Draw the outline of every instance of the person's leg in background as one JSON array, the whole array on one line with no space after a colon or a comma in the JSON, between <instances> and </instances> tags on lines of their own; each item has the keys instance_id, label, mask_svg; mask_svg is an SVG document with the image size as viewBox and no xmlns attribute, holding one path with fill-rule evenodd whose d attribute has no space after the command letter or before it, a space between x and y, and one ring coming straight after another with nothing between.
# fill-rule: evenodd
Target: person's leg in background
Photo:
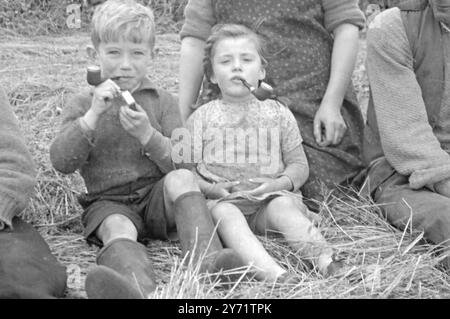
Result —
<instances>
[{"instance_id":1,"label":"person's leg in background","mask_svg":"<svg viewBox=\"0 0 450 319\"><path fill-rule=\"evenodd\" d=\"M0 299L12 299L57 298L63 296L66 288L66 284L67 276L65 267L53 256L47 243L33 226L17 217L15 217L12 224L13 228L6 228L0 231Z\"/></svg>"},{"instance_id":2,"label":"person's leg in background","mask_svg":"<svg viewBox=\"0 0 450 319\"><path fill-rule=\"evenodd\" d=\"M372 196L375 202L381 205L382 210L389 222L396 227L403 230L410 220L414 229L423 230L425 238L435 244L441 244L444 248L443 253L447 255L444 261L444 266L450 271L450 199L425 188L418 190L412 190L409 186L407 177L401 175L397 173L394 173L378 185L372 188ZM369 179L375 181L379 181L379 176L384 167L379 166L369 172Z\"/></svg>"}]
</instances>

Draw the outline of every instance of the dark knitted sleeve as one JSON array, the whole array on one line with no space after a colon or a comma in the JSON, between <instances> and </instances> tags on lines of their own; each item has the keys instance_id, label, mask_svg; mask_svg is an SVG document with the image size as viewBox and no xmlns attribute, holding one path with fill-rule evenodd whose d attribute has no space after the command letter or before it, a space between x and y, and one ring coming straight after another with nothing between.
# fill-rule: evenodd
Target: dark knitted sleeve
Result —
<instances>
[{"instance_id":1,"label":"dark knitted sleeve","mask_svg":"<svg viewBox=\"0 0 450 319\"><path fill-rule=\"evenodd\" d=\"M365 21L364 15L360 9L358 4L358 0L322 0L322 3L325 14L324 23L326 29L331 32L337 27L341 24L346 23L354 24L355 25L362 29L364 25Z\"/></svg>"},{"instance_id":2,"label":"dark knitted sleeve","mask_svg":"<svg viewBox=\"0 0 450 319\"><path fill-rule=\"evenodd\" d=\"M184 160L186 167L191 169L195 169L198 163L202 161L203 153L203 140L204 128L208 126L205 123L205 114L207 109L210 104L208 104L200 107L194 112L190 115L186 122L186 128L188 131L188 138L183 139L184 145L184 149L188 151L189 156L185 156Z\"/></svg>"},{"instance_id":3,"label":"dark knitted sleeve","mask_svg":"<svg viewBox=\"0 0 450 319\"><path fill-rule=\"evenodd\" d=\"M180 112L178 105L178 100L171 94L167 92L163 91L159 91L161 100L162 113L161 126L163 134L167 137L171 137L172 131L177 128L182 127L182 124Z\"/></svg>"},{"instance_id":4,"label":"dark knitted sleeve","mask_svg":"<svg viewBox=\"0 0 450 319\"><path fill-rule=\"evenodd\" d=\"M216 20L213 11L212 0L189 0L184 12L185 16L184 24L180 33L181 40L185 37L194 37L202 40L206 40L210 34L212 26L216 24Z\"/></svg>"},{"instance_id":5,"label":"dark knitted sleeve","mask_svg":"<svg viewBox=\"0 0 450 319\"><path fill-rule=\"evenodd\" d=\"M5 93L0 88L0 191L0 224L4 223L11 227L11 219L23 210L26 206L33 192L35 180L35 170L32 158L27 148L21 132L20 133L18 122L10 106Z\"/></svg>"},{"instance_id":6,"label":"dark knitted sleeve","mask_svg":"<svg viewBox=\"0 0 450 319\"><path fill-rule=\"evenodd\" d=\"M158 93L160 97L160 106L162 111L162 115L160 124L162 133L156 130L145 147L145 155L154 162L163 173L167 173L176 168L172 159L172 142L171 138L173 130L182 126L181 117L179 110L177 101L174 96L167 92L160 90Z\"/></svg>"},{"instance_id":7,"label":"dark knitted sleeve","mask_svg":"<svg viewBox=\"0 0 450 319\"><path fill-rule=\"evenodd\" d=\"M53 166L59 171L66 174L73 173L84 164L87 160L94 143L94 131L85 132L80 125L80 118L86 113L90 106L91 98L88 92L74 96L65 107L63 113L63 118L60 131L50 147L50 158Z\"/></svg>"}]
</instances>

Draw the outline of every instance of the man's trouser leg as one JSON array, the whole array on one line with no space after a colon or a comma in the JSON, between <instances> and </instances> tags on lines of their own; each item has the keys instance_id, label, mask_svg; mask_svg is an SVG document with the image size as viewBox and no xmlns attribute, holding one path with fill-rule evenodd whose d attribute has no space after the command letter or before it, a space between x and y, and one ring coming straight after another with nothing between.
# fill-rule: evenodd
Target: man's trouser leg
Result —
<instances>
[{"instance_id":1,"label":"man's trouser leg","mask_svg":"<svg viewBox=\"0 0 450 319\"><path fill-rule=\"evenodd\" d=\"M423 230L425 238L435 244L442 244L445 249L445 254L450 254L450 198L441 195L433 192L425 188L418 190L414 190L409 187L408 178L395 172L377 187L372 188L373 198L377 204L381 204L382 209L389 222L402 231L411 219L413 229ZM369 172L369 178L376 181L381 169L374 169ZM443 264L450 270L450 256L448 256Z\"/></svg>"},{"instance_id":2,"label":"man's trouser leg","mask_svg":"<svg viewBox=\"0 0 450 319\"><path fill-rule=\"evenodd\" d=\"M66 286L66 270L51 253L48 245L39 233L29 224L16 217L13 221L13 229L8 229L0 231L0 298L51 298L63 296Z\"/></svg>"}]
</instances>

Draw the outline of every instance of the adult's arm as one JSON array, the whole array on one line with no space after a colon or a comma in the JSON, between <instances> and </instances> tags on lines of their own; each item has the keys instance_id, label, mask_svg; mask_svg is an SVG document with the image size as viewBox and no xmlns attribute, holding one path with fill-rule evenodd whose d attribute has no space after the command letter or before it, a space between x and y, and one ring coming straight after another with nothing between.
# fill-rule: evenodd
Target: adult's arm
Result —
<instances>
[{"instance_id":1,"label":"adult's arm","mask_svg":"<svg viewBox=\"0 0 450 319\"><path fill-rule=\"evenodd\" d=\"M327 88L319 109L316 113L314 121L314 135L318 144L322 146L336 145L340 143L346 131L346 125L341 114L341 108L345 94L350 84L353 71L355 65L358 48L359 38L359 31L364 25L365 20L356 0L333 1L329 0L323 0L322 3L324 10L324 24L326 29L334 35L334 42L330 64L331 68ZM322 128L325 128L325 136L322 136Z\"/></svg>"},{"instance_id":2,"label":"adult's arm","mask_svg":"<svg viewBox=\"0 0 450 319\"><path fill-rule=\"evenodd\" d=\"M11 227L13 218L25 208L34 190L35 178L35 167L31 156L27 148L22 134L19 128L18 122L10 106L6 95L0 87L0 191L0 231L6 226Z\"/></svg>"},{"instance_id":3,"label":"adult's arm","mask_svg":"<svg viewBox=\"0 0 450 319\"><path fill-rule=\"evenodd\" d=\"M179 77L180 86L179 91L179 106L183 124L193 111L193 107L196 103L200 89L203 77L203 62L205 42L211 32L211 28L216 22L213 11L212 0L189 0L185 10L185 21L180 33L181 43Z\"/></svg>"},{"instance_id":4,"label":"adult's arm","mask_svg":"<svg viewBox=\"0 0 450 319\"><path fill-rule=\"evenodd\" d=\"M409 176L409 185L415 189L438 182L450 176L450 156L441 148L440 143L434 134L428 121L425 103L413 69L413 57L398 7L392 8L378 15L372 23L367 35L367 68L383 150L388 162L401 174Z\"/></svg>"},{"instance_id":5,"label":"adult's arm","mask_svg":"<svg viewBox=\"0 0 450 319\"><path fill-rule=\"evenodd\" d=\"M345 23L338 26L334 31L335 38L332 52L330 76L326 91L314 120L314 133L317 143L322 146L335 145L339 144L345 133L346 129L346 125L341 114L341 108L345 94L350 83L356 59L358 49L359 33L358 27L352 24ZM321 137L321 129L322 125L325 129L325 136Z\"/></svg>"},{"instance_id":6,"label":"adult's arm","mask_svg":"<svg viewBox=\"0 0 450 319\"><path fill-rule=\"evenodd\" d=\"M184 37L181 44L179 75L179 107L182 120L184 124L193 111L193 107L196 103L200 89L203 77L203 59L205 43L203 40L192 37Z\"/></svg>"}]
</instances>

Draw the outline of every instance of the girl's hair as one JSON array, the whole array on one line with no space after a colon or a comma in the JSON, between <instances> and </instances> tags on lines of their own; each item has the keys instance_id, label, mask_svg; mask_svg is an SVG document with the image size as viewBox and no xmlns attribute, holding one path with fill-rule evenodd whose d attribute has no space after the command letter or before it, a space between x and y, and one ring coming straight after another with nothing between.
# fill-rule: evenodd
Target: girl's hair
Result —
<instances>
[{"instance_id":1,"label":"girl's hair","mask_svg":"<svg viewBox=\"0 0 450 319\"><path fill-rule=\"evenodd\" d=\"M155 25L154 16L152 10L132 0L109 0L96 8L92 19L91 28L91 40L96 49L102 43L115 42L121 40L127 40L136 43L140 43L147 42L152 50L155 42Z\"/></svg>"},{"instance_id":2,"label":"girl's hair","mask_svg":"<svg viewBox=\"0 0 450 319\"><path fill-rule=\"evenodd\" d=\"M213 73L212 66L212 61L214 57L216 44L220 41L224 39L231 38L239 38L243 37L247 38L254 43L261 59L262 65L264 68L267 64L267 61L264 56L265 46L264 42L255 32L243 25L235 24L218 24L212 28L212 32L206 42L204 59L203 62L204 71L208 81Z\"/></svg>"}]
</instances>

